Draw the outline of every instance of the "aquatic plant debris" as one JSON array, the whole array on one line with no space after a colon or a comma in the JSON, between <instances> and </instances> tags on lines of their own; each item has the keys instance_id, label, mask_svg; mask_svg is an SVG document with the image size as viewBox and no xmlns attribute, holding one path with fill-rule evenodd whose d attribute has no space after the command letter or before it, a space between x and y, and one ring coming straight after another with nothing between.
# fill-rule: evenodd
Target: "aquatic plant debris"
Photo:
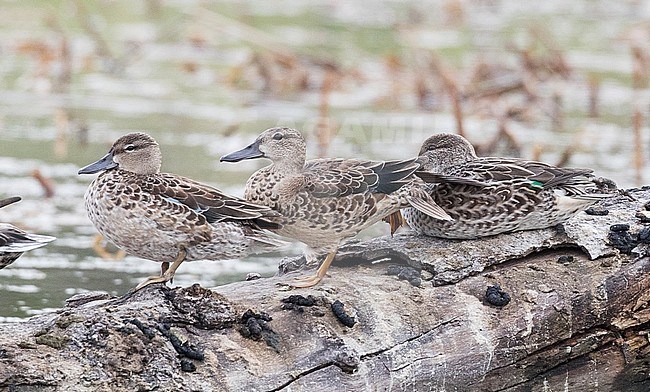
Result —
<instances>
[{"instance_id":1,"label":"aquatic plant debris","mask_svg":"<svg viewBox=\"0 0 650 392\"><path fill-rule=\"evenodd\" d=\"M195 347L187 341L182 342L180 338L173 333L172 333L170 324L162 323L164 324L158 324L157 328L170 342L174 348L177 352L179 354L188 358L203 361L205 357L203 351Z\"/></svg>"},{"instance_id":2,"label":"aquatic plant debris","mask_svg":"<svg viewBox=\"0 0 650 392\"><path fill-rule=\"evenodd\" d=\"M128 320L128 322L134 325L150 340L154 338L155 336L155 330L152 328L143 324L140 320L136 319L130 319L132 320Z\"/></svg>"},{"instance_id":3,"label":"aquatic plant debris","mask_svg":"<svg viewBox=\"0 0 650 392\"><path fill-rule=\"evenodd\" d=\"M356 324L355 318L347 314L344 309L344 305L340 300L335 300L331 305L331 309L336 318L345 326L351 328Z\"/></svg>"},{"instance_id":4,"label":"aquatic plant debris","mask_svg":"<svg viewBox=\"0 0 650 392\"><path fill-rule=\"evenodd\" d=\"M589 215L600 216L604 216L609 214L609 210L608 210L601 206L592 206L594 207L590 207L585 210L585 213Z\"/></svg>"},{"instance_id":5,"label":"aquatic plant debris","mask_svg":"<svg viewBox=\"0 0 650 392\"><path fill-rule=\"evenodd\" d=\"M626 254L630 254L637 244L637 240L633 238L629 231L631 225L627 224L615 224L610 226L610 230L608 236L609 244L613 247L617 249L621 252Z\"/></svg>"},{"instance_id":6,"label":"aquatic plant debris","mask_svg":"<svg viewBox=\"0 0 650 392\"><path fill-rule=\"evenodd\" d=\"M509 294L501 289L501 286L498 284L488 287L485 294L485 298L487 302L493 305L498 307L502 307L506 305L510 302L511 298Z\"/></svg>"},{"instance_id":7,"label":"aquatic plant debris","mask_svg":"<svg viewBox=\"0 0 650 392\"><path fill-rule=\"evenodd\" d=\"M317 300L314 296L310 295L306 297L301 295L289 295L291 296L281 299L281 302L283 302L282 309L287 310L296 310L300 312L304 311L303 307L311 307L317 304Z\"/></svg>"},{"instance_id":8,"label":"aquatic plant debris","mask_svg":"<svg viewBox=\"0 0 650 392\"><path fill-rule=\"evenodd\" d=\"M571 255L563 255L558 257L557 262L563 264L568 264L573 262L574 261L574 257Z\"/></svg>"},{"instance_id":9,"label":"aquatic plant debris","mask_svg":"<svg viewBox=\"0 0 650 392\"><path fill-rule=\"evenodd\" d=\"M241 316L239 330L240 334L244 337L255 341L264 340L269 347L273 348L276 352L280 352L280 338L278 334L273 331L269 325L269 322L273 320L271 316L264 312L257 313L251 309L249 309Z\"/></svg>"},{"instance_id":10,"label":"aquatic plant debris","mask_svg":"<svg viewBox=\"0 0 650 392\"><path fill-rule=\"evenodd\" d=\"M412 286L420 287L422 282L421 275L421 271L418 270L410 266L404 265L389 265L387 270L387 274L397 276L401 280L405 280L409 282Z\"/></svg>"}]
</instances>

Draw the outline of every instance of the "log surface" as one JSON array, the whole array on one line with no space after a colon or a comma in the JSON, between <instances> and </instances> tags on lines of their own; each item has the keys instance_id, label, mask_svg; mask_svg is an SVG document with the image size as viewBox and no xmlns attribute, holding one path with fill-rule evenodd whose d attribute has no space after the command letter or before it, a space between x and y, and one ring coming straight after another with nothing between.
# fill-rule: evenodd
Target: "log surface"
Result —
<instances>
[{"instance_id":1,"label":"log surface","mask_svg":"<svg viewBox=\"0 0 650 392\"><path fill-rule=\"evenodd\" d=\"M286 275L226 285L209 290L198 286L171 289L158 284L116 299L97 292L72 297L63 309L16 324L0 324L0 390L21 391L397 391L650 391L650 273L644 213L650 190L634 189L600 204L610 212L603 217L581 213L561 228L524 232L471 241L454 241L419 237L408 233L345 245L326 279L315 288L287 291L278 285L296 275L289 272L301 263L299 258L284 260L280 268ZM503 308L489 304L485 297L487 287L497 284L512 297ZM629 224L629 230L610 231L613 224Z\"/></svg>"}]
</instances>

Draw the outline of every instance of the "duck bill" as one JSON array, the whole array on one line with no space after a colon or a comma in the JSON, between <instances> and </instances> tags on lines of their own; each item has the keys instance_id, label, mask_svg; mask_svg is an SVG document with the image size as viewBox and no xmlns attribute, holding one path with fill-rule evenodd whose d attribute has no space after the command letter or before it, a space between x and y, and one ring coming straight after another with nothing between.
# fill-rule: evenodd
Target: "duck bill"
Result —
<instances>
[{"instance_id":1,"label":"duck bill","mask_svg":"<svg viewBox=\"0 0 650 392\"><path fill-rule=\"evenodd\" d=\"M8 198L1 200L0 201L0 208L2 208L9 205L22 200L21 199L21 198L17 196L15 196L13 197Z\"/></svg>"},{"instance_id":2,"label":"duck bill","mask_svg":"<svg viewBox=\"0 0 650 392\"><path fill-rule=\"evenodd\" d=\"M415 161L415 163L419 165L419 169L417 170L426 170L426 164L427 166L430 162L430 159L425 155L420 155Z\"/></svg>"},{"instance_id":3,"label":"duck bill","mask_svg":"<svg viewBox=\"0 0 650 392\"><path fill-rule=\"evenodd\" d=\"M264 156L263 152L261 152L259 148L260 144L260 140L256 140L255 142L244 148L221 157L220 160L222 162L238 162L242 160L259 158Z\"/></svg>"},{"instance_id":4,"label":"duck bill","mask_svg":"<svg viewBox=\"0 0 650 392\"><path fill-rule=\"evenodd\" d=\"M99 160L84 167L79 170L77 174L93 174L101 171L110 169L114 168L119 165L113 161L113 151L108 151L110 152Z\"/></svg>"}]
</instances>

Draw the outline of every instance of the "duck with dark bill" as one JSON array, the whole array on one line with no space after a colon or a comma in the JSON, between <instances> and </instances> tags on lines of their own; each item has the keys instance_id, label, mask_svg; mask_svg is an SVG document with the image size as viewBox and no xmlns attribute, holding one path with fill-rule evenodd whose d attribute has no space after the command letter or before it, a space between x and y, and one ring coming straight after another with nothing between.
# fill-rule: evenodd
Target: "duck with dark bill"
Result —
<instances>
[{"instance_id":1,"label":"duck with dark bill","mask_svg":"<svg viewBox=\"0 0 650 392\"><path fill-rule=\"evenodd\" d=\"M253 253L274 251L286 244L270 235L263 229L278 229L280 214L267 207L255 204L223 193L215 188L178 175L160 172L162 156L158 143L149 135L142 133L130 133L118 139L107 154L99 160L79 170L79 174L101 173L90 185L85 195L85 204L89 218L101 234L128 253L143 258L163 263L160 276L152 276L137 286L136 290L149 284L170 281L182 262L196 260L216 260L240 258Z\"/></svg>"},{"instance_id":2,"label":"duck with dark bill","mask_svg":"<svg viewBox=\"0 0 650 392\"><path fill-rule=\"evenodd\" d=\"M472 145L462 136L442 133L431 136L423 144L417 161L423 166L416 174L426 181L428 177L443 175L472 179L480 182L481 186L451 182L425 185L431 196L453 220L436 219L413 208L408 208L403 211L404 218L410 227L418 233L430 236L457 239L470 239L510 232L546 228L562 223L600 200L614 196L608 187L603 188L590 169L562 168L536 161L504 157L478 157ZM615 188L610 179L601 182Z\"/></svg>"},{"instance_id":3,"label":"duck with dark bill","mask_svg":"<svg viewBox=\"0 0 650 392\"><path fill-rule=\"evenodd\" d=\"M309 287L317 284L325 275L342 240L353 236L363 229L408 206L414 207L423 213L441 220L449 220L449 216L436 204L420 186L420 182L413 174L419 167L415 160L381 161L333 158L306 160L306 143L302 135L294 129L279 127L263 131L251 145L222 157L220 161L237 162L245 159L266 158L271 160L271 164L255 172L246 182L245 199L251 202L267 206L280 213L283 218L282 227L275 231L280 235L295 239L308 245L305 255L308 265L325 256L315 275L294 280L290 285L296 287Z\"/></svg>"}]
</instances>

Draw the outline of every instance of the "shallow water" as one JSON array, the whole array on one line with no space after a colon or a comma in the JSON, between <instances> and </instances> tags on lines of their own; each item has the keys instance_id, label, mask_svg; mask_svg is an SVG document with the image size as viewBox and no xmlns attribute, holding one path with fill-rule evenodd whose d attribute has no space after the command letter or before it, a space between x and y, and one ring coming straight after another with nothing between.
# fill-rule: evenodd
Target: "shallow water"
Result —
<instances>
[{"instance_id":1,"label":"shallow water","mask_svg":"<svg viewBox=\"0 0 650 392\"><path fill-rule=\"evenodd\" d=\"M245 69L242 83L232 83L232 73L260 48L215 23L213 10L258 28L290 51L335 59L345 68L354 69L363 77L343 79L330 96L330 114L338 130L327 155L344 157L405 158L414 155L422 141L432 133L454 129L454 119L447 104L434 111L421 111L408 87L415 75L402 69L397 86L386 66L386 55L398 53L406 59L419 50L436 50L452 68L469 69L480 59L516 65L517 59L506 48L510 42L525 44L530 38L524 27L531 23L548 26L573 69L572 78L542 85L541 94L561 93L564 113L563 126L555 131L542 103L530 122L508 122L509 129L522 145L522 155L531 157L536 146L544 147L540 159L555 163L566 147L581 139L567 165L589 167L625 186L634 186L632 108L638 106L647 122L650 98L648 89L631 89L629 42L649 32L637 26L650 18L650 2L579 1L568 3L557 0L523 7L511 2L479 2L463 9L462 24L447 23L444 14L426 11L443 3L374 1L369 13L367 2L308 2L301 6L271 6L259 0L240 3L225 1L206 6L194 1L174 1L152 10L137 2L87 2L85 11L74 2L0 2L0 198L20 194L24 201L0 210L0 219L38 233L53 235L59 239L46 247L25 254L12 265L0 271L0 321L14 321L62 306L64 299L78 292L101 290L118 296L160 269L157 263L130 257L118 261L101 259L91 248L96 232L84 214L82 196L93 176L76 176L78 168L101 157L117 137L132 130L147 131L161 143L164 156L163 169L209 183L239 196L246 178L264 162L218 163L219 156L249 144L262 129L281 124L300 128L310 139L310 156L317 156L315 131L320 95L318 88L295 91L264 91L254 72ZM272 275L281 256L299 253L296 247L286 252L236 261L185 263L177 273L174 284L213 286L243 279L249 271ZM477 112L467 114L464 122L468 136L474 143L488 142L499 129L495 117ZM587 74L601 77L600 118L588 118ZM32 174L36 169L53 183L54 195L48 199ZM71 80L60 85L67 64L59 55L63 40L69 45ZM310 83L317 87L323 72L310 69ZM642 146L649 146L650 138L647 125L641 130ZM378 226L363 235L387 234L387 226ZM112 56L97 55L102 39ZM83 25L90 19L101 39ZM643 170L641 183L648 183L648 170ZM459 71L458 79L468 78Z\"/></svg>"}]
</instances>

